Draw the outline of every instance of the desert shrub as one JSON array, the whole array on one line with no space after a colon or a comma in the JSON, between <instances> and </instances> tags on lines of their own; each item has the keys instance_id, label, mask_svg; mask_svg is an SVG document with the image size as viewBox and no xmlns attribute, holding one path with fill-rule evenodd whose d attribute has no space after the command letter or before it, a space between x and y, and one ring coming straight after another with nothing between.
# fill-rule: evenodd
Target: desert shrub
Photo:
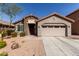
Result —
<instances>
[{"instance_id":1,"label":"desert shrub","mask_svg":"<svg viewBox=\"0 0 79 59\"><path fill-rule=\"evenodd\" d=\"M5 31L7 30L3 31L2 36L3 37L7 36L7 31Z\"/></svg>"},{"instance_id":2,"label":"desert shrub","mask_svg":"<svg viewBox=\"0 0 79 59\"><path fill-rule=\"evenodd\" d=\"M0 56L8 56L8 53L6 52L2 52L1 54L0 52Z\"/></svg>"},{"instance_id":3,"label":"desert shrub","mask_svg":"<svg viewBox=\"0 0 79 59\"><path fill-rule=\"evenodd\" d=\"M14 33L11 33L12 37L17 37L17 33L16 32L12 32Z\"/></svg>"},{"instance_id":4,"label":"desert shrub","mask_svg":"<svg viewBox=\"0 0 79 59\"><path fill-rule=\"evenodd\" d=\"M11 34L12 32L13 34L14 30L7 30L7 35L10 36Z\"/></svg>"},{"instance_id":5,"label":"desert shrub","mask_svg":"<svg viewBox=\"0 0 79 59\"><path fill-rule=\"evenodd\" d=\"M24 31L23 33L22 31L20 34L20 37L24 37L25 35Z\"/></svg>"},{"instance_id":6,"label":"desert shrub","mask_svg":"<svg viewBox=\"0 0 79 59\"><path fill-rule=\"evenodd\" d=\"M0 49L5 47L6 45L6 41L0 40Z\"/></svg>"},{"instance_id":7,"label":"desert shrub","mask_svg":"<svg viewBox=\"0 0 79 59\"><path fill-rule=\"evenodd\" d=\"M7 30L0 30L0 33L2 36L3 37L7 36Z\"/></svg>"}]
</instances>

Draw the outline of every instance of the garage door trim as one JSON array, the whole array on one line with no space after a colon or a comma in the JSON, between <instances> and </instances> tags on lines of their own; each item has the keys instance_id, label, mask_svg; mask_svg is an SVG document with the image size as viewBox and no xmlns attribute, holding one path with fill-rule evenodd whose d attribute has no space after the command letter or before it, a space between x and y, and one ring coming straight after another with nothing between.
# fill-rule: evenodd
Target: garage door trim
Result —
<instances>
[{"instance_id":1,"label":"garage door trim","mask_svg":"<svg viewBox=\"0 0 79 59\"><path fill-rule=\"evenodd\" d=\"M55 27L55 26L55 24L58 24L56 26L59 26L60 27L63 26L65 27L65 36L68 36L67 29L67 25L63 23L49 23L45 23L42 25L41 26L42 29L43 25L45 26L45 24L47 24L48 26L47 25L48 29L50 25L48 25L48 24L52 24L52 25L50 28ZM64 24L62 25L60 26L61 25L59 24ZM54 24L54 27L53 25Z\"/></svg>"}]
</instances>

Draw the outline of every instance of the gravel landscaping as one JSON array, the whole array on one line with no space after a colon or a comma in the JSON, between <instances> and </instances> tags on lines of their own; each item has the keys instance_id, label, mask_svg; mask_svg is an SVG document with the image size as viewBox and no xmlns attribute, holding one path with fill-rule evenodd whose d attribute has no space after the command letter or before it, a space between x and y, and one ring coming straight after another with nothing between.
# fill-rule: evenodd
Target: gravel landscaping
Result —
<instances>
[{"instance_id":1,"label":"gravel landscaping","mask_svg":"<svg viewBox=\"0 0 79 59\"><path fill-rule=\"evenodd\" d=\"M1 49L0 48L0 53L5 52L7 52L9 56L44 56L45 54L45 50L44 49L42 40L39 40L37 37L33 36L27 36L23 37L16 37L8 39L5 39L3 40L7 42L7 46ZM13 42L17 42L19 44L19 48L15 49L11 49L11 46Z\"/></svg>"}]
</instances>

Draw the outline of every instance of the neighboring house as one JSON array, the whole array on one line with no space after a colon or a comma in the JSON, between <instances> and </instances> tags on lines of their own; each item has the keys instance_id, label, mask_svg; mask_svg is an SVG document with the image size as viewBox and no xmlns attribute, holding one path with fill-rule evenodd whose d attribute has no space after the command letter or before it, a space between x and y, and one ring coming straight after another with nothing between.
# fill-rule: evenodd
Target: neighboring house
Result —
<instances>
[{"instance_id":1,"label":"neighboring house","mask_svg":"<svg viewBox=\"0 0 79 59\"><path fill-rule=\"evenodd\" d=\"M74 21L74 20L60 15L56 13L55 13L51 15L49 15L39 20L38 17L31 15L25 17L21 20L14 23L16 27L16 30L14 31L19 32L25 32L25 34L30 35L44 36L71 36L71 25Z\"/></svg>"},{"instance_id":2,"label":"neighboring house","mask_svg":"<svg viewBox=\"0 0 79 59\"><path fill-rule=\"evenodd\" d=\"M67 17L72 19L76 22L72 23L72 34L75 35L79 35L79 9L76 10L65 17Z\"/></svg>"},{"instance_id":3,"label":"neighboring house","mask_svg":"<svg viewBox=\"0 0 79 59\"><path fill-rule=\"evenodd\" d=\"M0 20L0 30L5 30L3 29L10 30L15 30L15 27L12 23L10 26L10 23Z\"/></svg>"}]
</instances>

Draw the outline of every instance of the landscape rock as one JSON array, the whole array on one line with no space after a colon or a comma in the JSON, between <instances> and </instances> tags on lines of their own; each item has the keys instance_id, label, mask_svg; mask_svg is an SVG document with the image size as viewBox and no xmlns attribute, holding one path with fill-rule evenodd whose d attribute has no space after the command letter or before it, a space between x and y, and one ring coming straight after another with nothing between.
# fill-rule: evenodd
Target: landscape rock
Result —
<instances>
[{"instance_id":1,"label":"landscape rock","mask_svg":"<svg viewBox=\"0 0 79 59\"><path fill-rule=\"evenodd\" d=\"M11 49L15 49L19 48L19 44L15 42L13 42L11 46Z\"/></svg>"}]
</instances>

